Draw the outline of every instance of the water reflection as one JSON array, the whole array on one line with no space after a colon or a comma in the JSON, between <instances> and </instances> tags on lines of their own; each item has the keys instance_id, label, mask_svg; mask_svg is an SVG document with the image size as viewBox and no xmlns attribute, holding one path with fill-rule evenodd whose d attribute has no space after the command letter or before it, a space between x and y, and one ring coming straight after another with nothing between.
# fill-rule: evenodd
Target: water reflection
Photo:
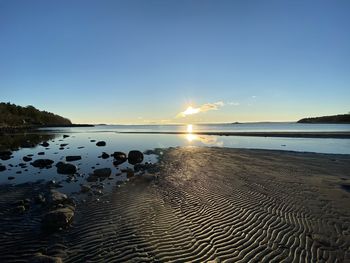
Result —
<instances>
[{"instance_id":1,"label":"water reflection","mask_svg":"<svg viewBox=\"0 0 350 263\"><path fill-rule=\"evenodd\" d=\"M193 126L192 124L188 124L187 127L187 134L184 135L186 140L188 141L188 143L196 142L196 141L208 146L216 146L221 147L224 145L223 141L218 139L219 137L216 136L200 135L193 134Z\"/></svg>"}]
</instances>

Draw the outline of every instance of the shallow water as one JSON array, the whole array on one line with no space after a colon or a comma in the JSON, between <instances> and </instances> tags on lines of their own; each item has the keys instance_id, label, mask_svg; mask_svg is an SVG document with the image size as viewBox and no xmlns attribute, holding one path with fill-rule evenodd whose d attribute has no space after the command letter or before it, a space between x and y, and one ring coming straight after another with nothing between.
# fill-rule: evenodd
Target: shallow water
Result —
<instances>
[{"instance_id":1,"label":"shallow water","mask_svg":"<svg viewBox=\"0 0 350 263\"><path fill-rule=\"evenodd\" d=\"M298 138L260 137L228 136L214 136L187 134L178 135L164 134L124 134L116 133L113 129L109 131L103 126L90 128L66 128L38 134L39 138L34 142L48 141L50 146L46 148L38 144L34 147L30 148L20 148L13 152L13 158L4 161L0 160L0 164L5 165L7 169L0 173L0 184L16 184L41 180L48 181L53 180L60 183L63 186L61 191L67 193L78 192L81 184L86 184L86 180L90 173L95 169L108 167L112 169L112 175L109 179L99 182L99 187L104 188L103 192L113 188L118 181L127 182L126 172L121 172L121 170L134 167L126 162L116 167L113 164L113 157L106 159L99 158L103 152L110 154L116 151L121 151L127 153L131 150L137 150L144 151L150 149L183 146L198 146L240 148L267 149L296 151L341 154L350 154L350 139ZM80 155L83 159L73 162L78 168L78 174L71 178L69 176L58 174L55 165L58 161L64 161L67 155ZM33 160L44 158L51 159L55 162L52 168L46 169L34 168L28 161L25 168L18 165L24 162L22 158L29 154L33 154ZM144 162L149 162L153 163L157 161L156 155L145 155ZM106 141L106 146L102 147L96 147L96 141ZM67 143L63 150L59 149L61 143ZM70 134L69 138L63 138L63 134ZM7 179L11 176L16 177L12 180ZM38 155L38 152L44 152L44 155ZM15 143L12 148L18 148ZM91 143L90 140L97 140ZM103 131L98 130L103 127ZM25 138L29 138L27 134Z\"/></svg>"}]
</instances>

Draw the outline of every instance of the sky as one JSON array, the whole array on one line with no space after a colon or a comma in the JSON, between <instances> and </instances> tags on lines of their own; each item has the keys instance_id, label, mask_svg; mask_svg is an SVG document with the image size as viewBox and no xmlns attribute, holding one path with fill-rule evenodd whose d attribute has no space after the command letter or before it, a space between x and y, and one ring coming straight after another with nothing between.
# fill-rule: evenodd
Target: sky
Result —
<instances>
[{"instance_id":1,"label":"sky","mask_svg":"<svg viewBox=\"0 0 350 263\"><path fill-rule=\"evenodd\" d=\"M278 121L295 121L304 117L341 114L350 112L350 1L330 0L281 0L269 1L237 0L233 1L179 0L128 0L122 1L92 0L41 0L0 0L0 101L18 104L23 106L30 105L67 117L75 123L94 123L125 124Z\"/></svg>"}]
</instances>

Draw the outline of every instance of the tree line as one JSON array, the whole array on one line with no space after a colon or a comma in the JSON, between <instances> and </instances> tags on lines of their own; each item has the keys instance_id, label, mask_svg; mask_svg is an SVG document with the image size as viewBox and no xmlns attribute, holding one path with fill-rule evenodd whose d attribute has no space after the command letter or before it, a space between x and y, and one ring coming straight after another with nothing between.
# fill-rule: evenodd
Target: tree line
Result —
<instances>
[{"instance_id":1,"label":"tree line","mask_svg":"<svg viewBox=\"0 0 350 263\"><path fill-rule=\"evenodd\" d=\"M12 104L10 102L4 103L3 101L0 105L0 127L17 126L34 126L57 125L68 125L72 124L70 120L50 112L45 111L41 111L30 105L23 107L18 105Z\"/></svg>"}]
</instances>

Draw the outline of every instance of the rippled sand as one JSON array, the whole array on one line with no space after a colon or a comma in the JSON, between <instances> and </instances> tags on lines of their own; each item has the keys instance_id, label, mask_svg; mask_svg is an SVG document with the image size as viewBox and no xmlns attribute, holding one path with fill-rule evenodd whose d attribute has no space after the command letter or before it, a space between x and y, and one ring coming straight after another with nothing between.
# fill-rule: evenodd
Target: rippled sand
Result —
<instances>
[{"instance_id":1,"label":"rippled sand","mask_svg":"<svg viewBox=\"0 0 350 263\"><path fill-rule=\"evenodd\" d=\"M111 194L101 197L100 202L90 201L78 206L73 226L68 230L52 236L41 236L40 231L30 234L31 225L35 225L39 219L35 218L23 227L17 220L6 221L7 229L4 226L6 212L2 212L0 241L2 245L0 256L5 261L16 261L25 258L41 249L47 254L62 257L64 262L205 262L345 262L350 260L350 194L346 185L350 185L350 155L331 155L261 150L245 150L218 148L176 148L166 150L160 163L161 168L156 180L152 175L134 178ZM5 204L5 199L11 200L17 198L21 191L15 191L11 194L0 192L1 197L0 208Z\"/></svg>"}]
</instances>

